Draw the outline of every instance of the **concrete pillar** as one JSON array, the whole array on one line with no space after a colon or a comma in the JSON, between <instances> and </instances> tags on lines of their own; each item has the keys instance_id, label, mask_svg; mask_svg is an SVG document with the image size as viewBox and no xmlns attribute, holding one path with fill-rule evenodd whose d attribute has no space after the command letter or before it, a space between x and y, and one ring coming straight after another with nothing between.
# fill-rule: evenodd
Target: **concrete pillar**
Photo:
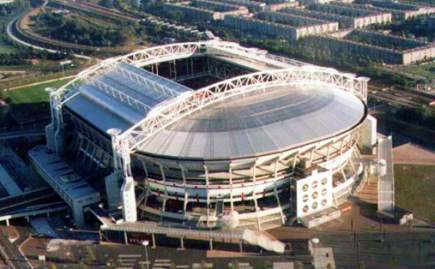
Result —
<instances>
[{"instance_id":1,"label":"concrete pillar","mask_svg":"<svg viewBox=\"0 0 435 269\"><path fill-rule=\"evenodd\" d=\"M121 190L122 204L122 208L124 221L129 222L136 222L137 220L137 214L136 203L135 190L134 181L132 177L127 177L126 179L125 177Z\"/></svg>"},{"instance_id":2,"label":"concrete pillar","mask_svg":"<svg viewBox=\"0 0 435 269\"><path fill-rule=\"evenodd\" d=\"M62 155L63 153L63 126L59 126L58 130L57 128L56 130L54 123L50 123L50 124L46 126L45 130L46 136L47 146L49 149L57 152L57 154Z\"/></svg>"},{"instance_id":3,"label":"concrete pillar","mask_svg":"<svg viewBox=\"0 0 435 269\"><path fill-rule=\"evenodd\" d=\"M209 249L212 250L213 250L213 242L211 238L209 241Z\"/></svg>"},{"instance_id":4,"label":"concrete pillar","mask_svg":"<svg viewBox=\"0 0 435 269\"><path fill-rule=\"evenodd\" d=\"M124 231L123 234L124 238L124 242L127 246L128 244L128 237L127 232Z\"/></svg>"},{"instance_id":5,"label":"concrete pillar","mask_svg":"<svg viewBox=\"0 0 435 269\"><path fill-rule=\"evenodd\" d=\"M79 227L84 225L84 216L83 207L79 205L75 202L74 203L72 208L71 208L73 216L74 222Z\"/></svg>"},{"instance_id":6,"label":"concrete pillar","mask_svg":"<svg viewBox=\"0 0 435 269\"><path fill-rule=\"evenodd\" d=\"M153 249L156 248L156 242L155 235L153 232L152 237L152 247Z\"/></svg>"},{"instance_id":7,"label":"concrete pillar","mask_svg":"<svg viewBox=\"0 0 435 269\"><path fill-rule=\"evenodd\" d=\"M182 236L180 239L180 250L184 250L185 249L184 246L184 239Z\"/></svg>"},{"instance_id":8,"label":"concrete pillar","mask_svg":"<svg viewBox=\"0 0 435 269\"><path fill-rule=\"evenodd\" d=\"M229 172L229 181L231 189L230 192L230 204L231 212L235 211L234 210L233 193L233 188L232 171L231 165L230 163Z\"/></svg>"},{"instance_id":9,"label":"concrete pillar","mask_svg":"<svg viewBox=\"0 0 435 269\"><path fill-rule=\"evenodd\" d=\"M121 187L121 175L120 171L115 171L112 172L112 173L105 177L105 188L108 206L109 209L115 209L119 206L121 198L119 190Z\"/></svg>"}]
</instances>

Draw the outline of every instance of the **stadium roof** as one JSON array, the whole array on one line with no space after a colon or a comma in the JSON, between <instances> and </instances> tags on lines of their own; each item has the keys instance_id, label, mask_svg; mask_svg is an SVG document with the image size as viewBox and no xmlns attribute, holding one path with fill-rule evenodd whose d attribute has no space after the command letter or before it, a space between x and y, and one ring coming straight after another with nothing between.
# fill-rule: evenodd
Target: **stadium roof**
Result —
<instances>
[{"instance_id":1,"label":"stadium roof","mask_svg":"<svg viewBox=\"0 0 435 269\"><path fill-rule=\"evenodd\" d=\"M138 67L141 62L153 62L151 55L160 55L165 52L171 55L180 49L176 57L189 57L192 48L183 46L168 52L166 47L137 56L131 56L131 64L121 61L108 61L94 73L73 86L77 93L65 99L65 106L70 110L101 131L108 134L110 129L116 128L126 135L123 139L131 139L129 146L140 152L147 154L178 158L203 159L232 159L257 156L281 151L315 142L335 136L351 129L361 122L366 113L363 84L351 75L339 74L335 70L306 66L281 71L266 67L266 71L259 72L221 86L216 86L216 94L205 94L207 90L202 89L204 96L191 93L192 89ZM225 98L223 103L217 96L227 94L222 91L228 87L255 87L256 83L265 83L261 86L267 88ZM201 104L207 102L207 96L216 101L194 113L195 103ZM212 47L210 53L222 56ZM222 51L236 51L223 46ZM241 55L253 55L242 50ZM187 49L186 55L181 49ZM352 90L357 88L357 94Z\"/></svg>"},{"instance_id":2,"label":"stadium roof","mask_svg":"<svg viewBox=\"0 0 435 269\"><path fill-rule=\"evenodd\" d=\"M143 69L124 63L117 63L113 67L89 81L79 86L78 90L79 94L67 102L66 106L75 113L89 122L103 132L106 132L112 128L120 129L122 132L145 117L149 111L163 101L173 97L183 92L190 91L191 89L173 81L157 75ZM152 83L159 84L158 88L148 86Z\"/></svg>"},{"instance_id":3,"label":"stadium roof","mask_svg":"<svg viewBox=\"0 0 435 269\"><path fill-rule=\"evenodd\" d=\"M140 152L183 158L206 159L229 159L254 156L280 151L330 137L349 130L359 123L365 116L365 106L362 101L350 93L341 90L327 84L320 84L314 82L306 85L294 86L270 86L277 88L249 96L233 98L211 106L201 111L194 113L159 132L142 145Z\"/></svg>"}]
</instances>

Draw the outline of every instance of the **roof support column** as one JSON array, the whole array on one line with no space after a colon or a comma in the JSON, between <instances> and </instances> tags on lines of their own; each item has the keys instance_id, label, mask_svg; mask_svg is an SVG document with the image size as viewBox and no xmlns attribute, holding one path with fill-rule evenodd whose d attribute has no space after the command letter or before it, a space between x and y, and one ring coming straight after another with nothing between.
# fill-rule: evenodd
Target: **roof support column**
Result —
<instances>
[{"instance_id":1,"label":"roof support column","mask_svg":"<svg viewBox=\"0 0 435 269\"><path fill-rule=\"evenodd\" d=\"M187 220L187 207L189 199L189 195L186 191L184 194L184 195L183 214L184 212L184 220Z\"/></svg>"},{"instance_id":2,"label":"roof support column","mask_svg":"<svg viewBox=\"0 0 435 269\"><path fill-rule=\"evenodd\" d=\"M280 207L280 212L282 223L283 225L285 222L285 217L283 213L283 211L279 197L277 189L278 168L278 164L279 158L277 158L276 162L275 160L274 171L274 193L279 209Z\"/></svg>"},{"instance_id":3,"label":"roof support column","mask_svg":"<svg viewBox=\"0 0 435 269\"><path fill-rule=\"evenodd\" d=\"M112 137L112 146L113 158L114 174L118 173L122 175L123 183L121 189L122 208L123 216L125 222L137 222L137 213L135 191L135 185L131 169L131 164L130 153L127 142L123 138L119 136L120 130L113 130L110 134Z\"/></svg>"},{"instance_id":4,"label":"roof support column","mask_svg":"<svg viewBox=\"0 0 435 269\"><path fill-rule=\"evenodd\" d=\"M161 210L160 220L162 221L163 219L163 215L166 210L166 204L168 199L168 195L166 182L166 178L163 166L159 163L159 167L162 177L164 189L164 193L163 202Z\"/></svg>"},{"instance_id":5,"label":"roof support column","mask_svg":"<svg viewBox=\"0 0 435 269\"><path fill-rule=\"evenodd\" d=\"M257 189L256 174L257 158L254 163L253 170L253 177L252 179L254 184L253 193L254 202L255 208L256 213L257 223L258 230L262 230L261 227L261 223L259 214L259 210L257 198L257 192L256 194Z\"/></svg>"},{"instance_id":6,"label":"roof support column","mask_svg":"<svg viewBox=\"0 0 435 269\"><path fill-rule=\"evenodd\" d=\"M50 92L50 103L51 119L51 123L46 126L46 133L47 147L52 150L56 152L58 155L62 155L64 150L64 135L63 137L64 126L62 108L61 96L56 92Z\"/></svg>"},{"instance_id":7,"label":"roof support column","mask_svg":"<svg viewBox=\"0 0 435 269\"><path fill-rule=\"evenodd\" d=\"M207 215L207 227L209 227L210 217L210 199L208 190L209 188L209 178L208 169L205 164L204 167L203 165L205 171L206 185L207 186L206 191L206 197Z\"/></svg>"},{"instance_id":8,"label":"roof support column","mask_svg":"<svg viewBox=\"0 0 435 269\"><path fill-rule=\"evenodd\" d=\"M231 187L230 192L230 204L231 212L235 211L234 210L233 192L233 181L232 176L233 176L231 164L230 162L229 171L229 177L230 189Z\"/></svg>"},{"instance_id":9,"label":"roof support column","mask_svg":"<svg viewBox=\"0 0 435 269\"><path fill-rule=\"evenodd\" d=\"M185 170L183 166L179 164L180 169L182 177L183 182L184 194L183 208L184 220L187 220L187 208L189 196L188 192L186 191L187 189L187 182L186 177Z\"/></svg>"}]
</instances>

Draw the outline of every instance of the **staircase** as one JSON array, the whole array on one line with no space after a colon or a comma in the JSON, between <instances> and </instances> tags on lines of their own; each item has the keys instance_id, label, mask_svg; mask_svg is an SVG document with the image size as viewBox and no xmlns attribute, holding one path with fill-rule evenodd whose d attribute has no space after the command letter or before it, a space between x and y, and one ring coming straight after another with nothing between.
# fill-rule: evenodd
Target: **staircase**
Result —
<instances>
[{"instance_id":1,"label":"staircase","mask_svg":"<svg viewBox=\"0 0 435 269\"><path fill-rule=\"evenodd\" d=\"M357 197L363 202L369 203L372 204L377 204L378 196L378 181L376 177L376 179L372 178L371 180L367 180L362 183L363 185L358 191L356 194L356 198Z\"/></svg>"}]
</instances>

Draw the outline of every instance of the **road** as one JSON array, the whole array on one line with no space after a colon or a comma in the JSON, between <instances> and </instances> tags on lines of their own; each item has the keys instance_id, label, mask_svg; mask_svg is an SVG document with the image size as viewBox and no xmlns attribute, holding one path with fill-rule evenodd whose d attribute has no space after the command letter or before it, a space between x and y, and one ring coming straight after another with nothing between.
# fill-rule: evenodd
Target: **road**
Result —
<instances>
[{"instance_id":1,"label":"road","mask_svg":"<svg viewBox=\"0 0 435 269\"><path fill-rule=\"evenodd\" d=\"M61 53L61 51L42 47L32 44L29 43L20 39L16 36L13 34L13 30L14 25L18 19L20 17L18 16L8 23L6 30L8 37L12 39L13 41L18 43L18 44L38 50L43 50L52 53ZM93 58L88 56L77 54L71 54L76 58L90 60Z\"/></svg>"},{"instance_id":2,"label":"road","mask_svg":"<svg viewBox=\"0 0 435 269\"><path fill-rule=\"evenodd\" d=\"M10 267L17 269L31 269L33 268L28 261L26 257L22 255L18 248L13 244L10 242L7 236L7 232L4 227L0 226L0 245L1 249L0 251L5 257Z\"/></svg>"}]
</instances>

